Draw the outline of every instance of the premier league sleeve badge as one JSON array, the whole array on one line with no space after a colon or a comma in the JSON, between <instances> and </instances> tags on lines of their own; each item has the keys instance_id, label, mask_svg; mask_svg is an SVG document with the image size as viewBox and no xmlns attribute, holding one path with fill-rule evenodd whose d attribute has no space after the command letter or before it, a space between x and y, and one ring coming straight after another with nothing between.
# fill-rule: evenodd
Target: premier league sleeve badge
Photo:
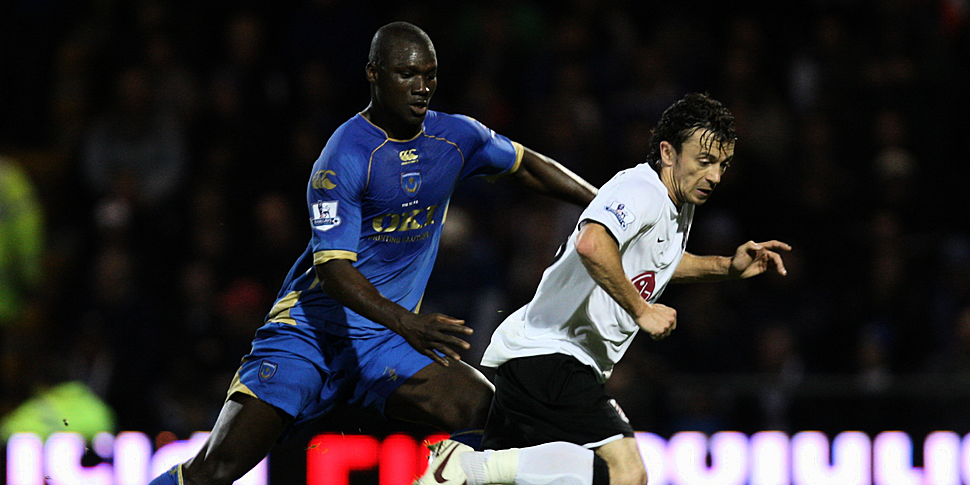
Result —
<instances>
[{"instance_id":1,"label":"premier league sleeve badge","mask_svg":"<svg viewBox=\"0 0 970 485\"><path fill-rule=\"evenodd\" d=\"M317 201L311 205L311 210L312 214L311 223L314 228L323 231L327 231L339 225L341 221L337 215L338 201Z\"/></svg>"}]
</instances>

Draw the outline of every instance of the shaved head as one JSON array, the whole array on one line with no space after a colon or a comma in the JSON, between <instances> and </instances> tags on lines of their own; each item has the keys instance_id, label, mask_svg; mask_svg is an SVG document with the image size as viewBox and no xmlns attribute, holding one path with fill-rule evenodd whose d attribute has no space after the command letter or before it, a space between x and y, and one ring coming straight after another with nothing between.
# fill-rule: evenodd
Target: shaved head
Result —
<instances>
[{"instance_id":1,"label":"shaved head","mask_svg":"<svg viewBox=\"0 0 970 485\"><path fill-rule=\"evenodd\" d=\"M437 60L433 44L427 34L415 25L405 22L393 22L378 29L373 38L365 73L370 84L371 102L361 115L397 139L410 139L420 131L431 99L437 86Z\"/></svg>"},{"instance_id":2,"label":"shaved head","mask_svg":"<svg viewBox=\"0 0 970 485\"><path fill-rule=\"evenodd\" d=\"M434 48L430 38L422 29L410 23L401 21L388 24L380 28L375 34L371 43L368 61L378 66L386 66L388 59L392 57L395 50L414 45L427 46L433 54Z\"/></svg>"}]
</instances>

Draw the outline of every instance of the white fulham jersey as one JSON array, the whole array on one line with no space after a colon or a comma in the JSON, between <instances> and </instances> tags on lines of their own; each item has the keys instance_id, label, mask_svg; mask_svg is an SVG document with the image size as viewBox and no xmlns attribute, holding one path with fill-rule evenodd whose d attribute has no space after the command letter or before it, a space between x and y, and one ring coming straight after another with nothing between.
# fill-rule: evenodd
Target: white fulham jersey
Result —
<instances>
[{"instance_id":1,"label":"white fulham jersey","mask_svg":"<svg viewBox=\"0 0 970 485\"><path fill-rule=\"evenodd\" d=\"M571 355L596 369L604 382L630 345L639 328L631 317L591 277L583 265L574 245L580 228L578 223L554 263L544 271L535 296L530 303L510 315L495 331L483 357L482 366L496 367L513 358L559 353ZM620 172L604 185L580 217L579 221L595 221L605 226L618 242L624 271L646 301L655 302L673 275L684 253L695 206L687 203L679 210L669 198L667 189L653 169L646 163Z\"/></svg>"}]
</instances>

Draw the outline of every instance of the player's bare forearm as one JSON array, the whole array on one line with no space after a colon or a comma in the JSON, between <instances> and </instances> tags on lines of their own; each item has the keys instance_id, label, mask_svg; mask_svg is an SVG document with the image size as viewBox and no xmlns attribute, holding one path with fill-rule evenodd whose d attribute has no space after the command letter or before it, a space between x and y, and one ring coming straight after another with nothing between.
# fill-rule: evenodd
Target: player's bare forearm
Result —
<instances>
[{"instance_id":1,"label":"player's bare forearm","mask_svg":"<svg viewBox=\"0 0 970 485\"><path fill-rule=\"evenodd\" d=\"M699 256L689 253L685 253L676 269L674 274L671 279L671 283L710 282L723 280L730 277L730 270L731 258L720 256Z\"/></svg>"},{"instance_id":2,"label":"player's bare forearm","mask_svg":"<svg viewBox=\"0 0 970 485\"><path fill-rule=\"evenodd\" d=\"M442 355L447 356L457 361L461 359L457 351L470 349L470 344L453 335L469 335L473 333L471 328L464 326L464 321L445 315L437 313L418 315L383 296L366 277L355 268L349 260L335 259L315 266L322 288L328 295L355 312L367 319L382 325L402 336L415 350L442 365L447 366L448 362Z\"/></svg>"},{"instance_id":3,"label":"player's bare forearm","mask_svg":"<svg viewBox=\"0 0 970 485\"><path fill-rule=\"evenodd\" d=\"M411 312L383 296L364 275L357 270L349 260L343 259L334 259L315 266L323 291L343 305L369 320L381 324L398 333L398 329L403 318Z\"/></svg>"},{"instance_id":4,"label":"player's bare forearm","mask_svg":"<svg viewBox=\"0 0 970 485\"><path fill-rule=\"evenodd\" d=\"M749 241L738 247L733 257L713 256L697 256L686 252L670 281L676 283L718 281L726 279L743 279L759 275L771 269L783 276L788 275L783 260L780 254L791 250L791 246L781 241L773 240L760 243Z\"/></svg>"},{"instance_id":5,"label":"player's bare forearm","mask_svg":"<svg viewBox=\"0 0 970 485\"><path fill-rule=\"evenodd\" d=\"M582 227L576 241L576 248L584 267L598 285L631 316L637 325L655 339L664 339L676 328L676 310L658 303L652 304L646 302L623 271L622 260L617 243L609 234L605 227L595 222L587 222Z\"/></svg>"},{"instance_id":6,"label":"player's bare forearm","mask_svg":"<svg viewBox=\"0 0 970 485\"><path fill-rule=\"evenodd\" d=\"M596 194L597 189L581 177L554 160L523 146L524 150L522 162L519 169L513 174L513 178L528 188L538 193L551 196L583 207L587 206Z\"/></svg>"},{"instance_id":7,"label":"player's bare forearm","mask_svg":"<svg viewBox=\"0 0 970 485\"><path fill-rule=\"evenodd\" d=\"M617 243L609 234L605 227L595 222L586 222L581 229L576 240L577 251L584 266L594 281L630 315L634 317L642 313L646 304L632 283L627 277L622 266L622 261Z\"/></svg>"}]
</instances>

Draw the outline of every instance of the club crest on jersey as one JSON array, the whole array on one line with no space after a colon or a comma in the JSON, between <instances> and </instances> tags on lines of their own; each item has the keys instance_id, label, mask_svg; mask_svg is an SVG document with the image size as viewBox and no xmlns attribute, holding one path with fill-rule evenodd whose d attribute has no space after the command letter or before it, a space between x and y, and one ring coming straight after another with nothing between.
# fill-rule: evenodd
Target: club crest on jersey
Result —
<instances>
[{"instance_id":1,"label":"club crest on jersey","mask_svg":"<svg viewBox=\"0 0 970 485\"><path fill-rule=\"evenodd\" d=\"M422 179L420 171L412 171L408 172L402 173L401 178L401 184L402 188L410 197L414 197L414 196L420 188Z\"/></svg>"},{"instance_id":2,"label":"club crest on jersey","mask_svg":"<svg viewBox=\"0 0 970 485\"><path fill-rule=\"evenodd\" d=\"M259 380L265 382L272 378L275 374L278 368L277 364L273 363L269 361L263 361L260 365L258 373Z\"/></svg>"},{"instance_id":3,"label":"club crest on jersey","mask_svg":"<svg viewBox=\"0 0 970 485\"><path fill-rule=\"evenodd\" d=\"M647 271L638 275L631 280L641 297L647 302L653 294L655 289L656 279L656 274L652 271Z\"/></svg>"},{"instance_id":4,"label":"club crest on jersey","mask_svg":"<svg viewBox=\"0 0 970 485\"><path fill-rule=\"evenodd\" d=\"M318 201L311 205L312 214L311 223L315 228L323 231L327 231L335 227L340 224L341 220L337 215L338 201Z\"/></svg>"}]
</instances>

